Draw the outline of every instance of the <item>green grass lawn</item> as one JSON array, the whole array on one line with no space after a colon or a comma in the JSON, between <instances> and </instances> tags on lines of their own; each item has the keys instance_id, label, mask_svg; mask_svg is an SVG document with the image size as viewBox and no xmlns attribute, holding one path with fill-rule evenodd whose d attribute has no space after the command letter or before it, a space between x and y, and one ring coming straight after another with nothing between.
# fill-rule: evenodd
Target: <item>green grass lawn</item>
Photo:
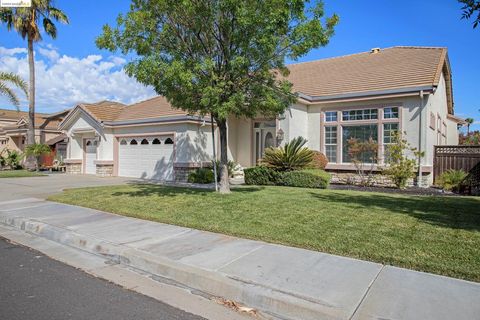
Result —
<instances>
[{"instance_id":1,"label":"green grass lawn","mask_svg":"<svg viewBox=\"0 0 480 320\"><path fill-rule=\"evenodd\" d=\"M220 195L210 191L141 184L137 185L72 189L51 197L50 200L93 208L128 216L254 239L294 246L362 259L480 282L480 199L471 197L432 197L406 196L377 193L277 187L243 187L234 189L231 195Z\"/></svg>"},{"instance_id":2,"label":"green grass lawn","mask_svg":"<svg viewBox=\"0 0 480 320\"><path fill-rule=\"evenodd\" d=\"M25 170L6 170L4 171L0 171L0 178L10 178L29 177L34 177L45 176L45 175L41 173L33 172Z\"/></svg>"}]
</instances>

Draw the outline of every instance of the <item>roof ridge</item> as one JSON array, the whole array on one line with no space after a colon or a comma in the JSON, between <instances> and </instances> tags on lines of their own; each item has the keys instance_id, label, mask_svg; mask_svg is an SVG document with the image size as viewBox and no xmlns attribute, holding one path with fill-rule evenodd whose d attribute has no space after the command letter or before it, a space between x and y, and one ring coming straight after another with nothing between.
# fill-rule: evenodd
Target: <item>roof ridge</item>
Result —
<instances>
[{"instance_id":1,"label":"roof ridge","mask_svg":"<svg viewBox=\"0 0 480 320\"><path fill-rule=\"evenodd\" d=\"M149 98L133 103L129 105L125 105L128 107L129 107L145 102L161 97L165 99L167 98L161 95L156 95L156 96Z\"/></svg>"},{"instance_id":2,"label":"roof ridge","mask_svg":"<svg viewBox=\"0 0 480 320\"><path fill-rule=\"evenodd\" d=\"M286 67L291 66L303 64L312 63L322 61L337 59L345 58L358 55L366 54L370 54L370 51L364 51L362 52L354 53L331 57L326 58L322 58L313 60L286 64ZM425 46L393 46L389 47L381 48L381 51L389 50L394 49L437 49L446 50L449 48L445 47Z\"/></svg>"}]
</instances>

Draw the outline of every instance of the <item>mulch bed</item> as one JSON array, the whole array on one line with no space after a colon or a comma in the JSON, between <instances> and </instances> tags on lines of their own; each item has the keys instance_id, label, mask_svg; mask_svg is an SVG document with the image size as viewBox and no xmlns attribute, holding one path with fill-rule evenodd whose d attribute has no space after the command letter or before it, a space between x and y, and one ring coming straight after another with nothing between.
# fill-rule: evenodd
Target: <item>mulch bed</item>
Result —
<instances>
[{"instance_id":1,"label":"mulch bed","mask_svg":"<svg viewBox=\"0 0 480 320\"><path fill-rule=\"evenodd\" d=\"M440 189L434 188L427 188L411 187L404 189L399 189L388 187L366 187L353 185L337 184L331 184L328 189L337 190L350 190L354 191L375 192L397 194L411 195L430 196L459 196L459 194L448 192L444 192Z\"/></svg>"}]
</instances>

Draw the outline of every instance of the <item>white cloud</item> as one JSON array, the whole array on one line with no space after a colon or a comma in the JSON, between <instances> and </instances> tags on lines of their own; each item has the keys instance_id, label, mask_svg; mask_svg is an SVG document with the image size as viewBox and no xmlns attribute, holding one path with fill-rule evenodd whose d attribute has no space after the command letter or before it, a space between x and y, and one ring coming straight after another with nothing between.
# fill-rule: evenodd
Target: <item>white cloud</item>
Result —
<instances>
[{"instance_id":1,"label":"white cloud","mask_svg":"<svg viewBox=\"0 0 480 320\"><path fill-rule=\"evenodd\" d=\"M36 73L36 106L38 112L52 112L72 107L79 102L94 102L104 100L110 100L122 102L128 104L155 96L153 89L144 86L125 74L121 67L127 62L124 58L111 56L106 59L100 55L90 55L86 57L73 57L60 54L55 48L46 46L38 48L39 55L36 55L35 67ZM29 76L27 56L16 56L16 54L25 53L25 49L19 48L8 48L0 47L0 70L17 73L28 82ZM10 107L8 100L0 97L0 107ZM26 109L29 104L23 95L22 109Z\"/></svg>"},{"instance_id":2,"label":"white cloud","mask_svg":"<svg viewBox=\"0 0 480 320\"><path fill-rule=\"evenodd\" d=\"M48 58L53 62L57 61L58 60L60 56L58 52L54 49L48 49L40 47L38 50L40 54Z\"/></svg>"},{"instance_id":3,"label":"white cloud","mask_svg":"<svg viewBox=\"0 0 480 320\"><path fill-rule=\"evenodd\" d=\"M5 56L12 56L18 54L25 54L27 53L27 49L23 48L13 48L9 49L2 47L0 47L0 55Z\"/></svg>"}]
</instances>

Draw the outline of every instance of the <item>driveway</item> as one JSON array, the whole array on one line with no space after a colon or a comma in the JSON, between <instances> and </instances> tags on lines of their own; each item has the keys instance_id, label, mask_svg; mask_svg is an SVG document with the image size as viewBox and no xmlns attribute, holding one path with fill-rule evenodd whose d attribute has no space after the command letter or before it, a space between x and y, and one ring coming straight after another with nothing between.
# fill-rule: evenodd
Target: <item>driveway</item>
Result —
<instances>
[{"instance_id":1,"label":"driveway","mask_svg":"<svg viewBox=\"0 0 480 320\"><path fill-rule=\"evenodd\" d=\"M45 199L49 196L60 192L64 189L108 185L115 185L138 181L132 178L112 177L99 177L91 175L74 175L58 174L60 173L39 177L11 178L4 178L0 179L0 201L13 200L27 198L34 198Z\"/></svg>"}]
</instances>

